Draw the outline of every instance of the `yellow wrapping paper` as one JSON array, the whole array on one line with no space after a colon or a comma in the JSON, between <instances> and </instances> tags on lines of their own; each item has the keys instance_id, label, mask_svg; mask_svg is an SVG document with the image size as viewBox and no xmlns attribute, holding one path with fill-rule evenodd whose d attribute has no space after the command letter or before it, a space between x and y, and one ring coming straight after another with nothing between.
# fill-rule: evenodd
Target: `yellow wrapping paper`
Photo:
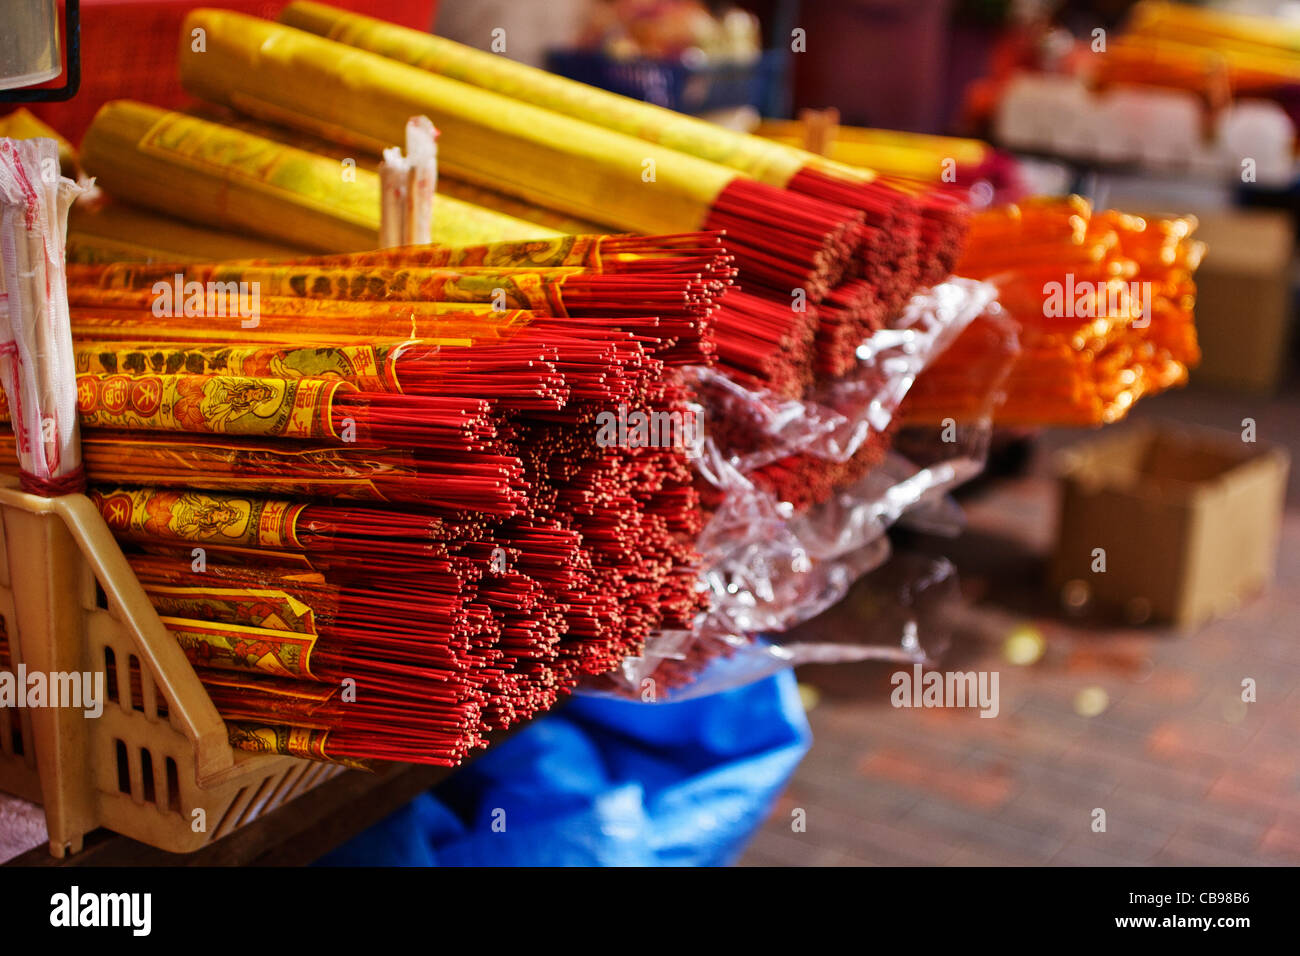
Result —
<instances>
[{"instance_id":1,"label":"yellow wrapping paper","mask_svg":"<svg viewBox=\"0 0 1300 956\"><path fill-rule=\"evenodd\" d=\"M438 195L451 197L500 214L521 219L569 234L599 234L607 231L607 227L601 224L565 215L546 208L486 187L463 181L441 174L438 184Z\"/></svg>"},{"instance_id":2,"label":"yellow wrapping paper","mask_svg":"<svg viewBox=\"0 0 1300 956\"><path fill-rule=\"evenodd\" d=\"M666 234L703 227L715 198L737 175L735 170L400 63L271 22L224 11L198 9L185 20L180 55L181 80L189 92L261 118L376 152L402 139L408 117L427 114L440 130L439 167L458 179L484 185L579 218L637 232ZM190 39L196 29L204 31L204 50L195 52Z\"/></svg>"},{"instance_id":3,"label":"yellow wrapping paper","mask_svg":"<svg viewBox=\"0 0 1300 956\"><path fill-rule=\"evenodd\" d=\"M167 486L198 487L211 480L227 491L273 497L289 495L359 501L387 501L390 487L418 474L415 462L409 452L392 452L376 455L371 450L313 444L287 446L273 439L263 443L232 442L228 439L160 433L151 438L88 432L82 439L84 465L96 481L139 486ZM0 426L0 472L18 475L14 435L11 429Z\"/></svg>"},{"instance_id":4,"label":"yellow wrapping paper","mask_svg":"<svg viewBox=\"0 0 1300 956\"><path fill-rule=\"evenodd\" d=\"M988 158L993 149L988 144L972 139L847 126L838 126L827 155L836 161L872 169L878 173L927 181L939 181L945 167L945 159L954 161L960 166L977 166ZM806 134L806 124L795 120L764 120L756 132L758 136L792 146L803 142Z\"/></svg>"},{"instance_id":5,"label":"yellow wrapping paper","mask_svg":"<svg viewBox=\"0 0 1300 956\"><path fill-rule=\"evenodd\" d=\"M195 666L258 671L282 677L316 680L309 661L318 636L313 608L281 590L260 588L187 587L148 585L146 591L164 623Z\"/></svg>"},{"instance_id":6,"label":"yellow wrapping paper","mask_svg":"<svg viewBox=\"0 0 1300 956\"><path fill-rule=\"evenodd\" d=\"M501 310L484 319L486 325L512 310L530 310L556 316L567 315L561 294L566 277L584 272L580 267L558 267L540 271L473 267L443 269L439 268L341 267L293 264L289 265L244 265L193 267L184 274L189 282L202 275L209 284L246 283L272 299L299 298L333 302L337 300L372 301L385 306L400 302L487 305L490 310L498 302ZM105 271L99 279L103 290L148 288L155 283L155 271L123 264ZM416 325L412 324L411 337L417 337Z\"/></svg>"},{"instance_id":7,"label":"yellow wrapping paper","mask_svg":"<svg viewBox=\"0 0 1300 956\"><path fill-rule=\"evenodd\" d=\"M1221 106L1230 97L1262 93L1269 96L1278 87L1300 83L1300 28L1282 18L1193 7L1184 3L1140 2L1133 7L1120 35L1112 40L1105 56L1095 57L1094 78L1101 83L1148 83L1190 89Z\"/></svg>"},{"instance_id":8,"label":"yellow wrapping paper","mask_svg":"<svg viewBox=\"0 0 1300 956\"><path fill-rule=\"evenodd\" d=\"M547 239L501 242L455 247L438 246L404 247L366 253L345 253L299 261L299 263L336 266L389 264L404 267L414 266L434 268L456 267L545 268L570 266L602 271L607 254L617 261L644 258L645 246L627 238L576 234ZM629 247L643 252L622 252Z\"/></svg>"},{"instance_id":9,"label":"yellow wrapping paper","mask_svg":"<svg viewBox=\"0 0 1300 956\"><path fill-rule=\"evenodd\" d=\"M88 264L131 261L169 261L192 262L255 258L262 259L292 258L311 251L302 245L268 241L250 235L210 229L119 202L110 202L99 208L91 208L82 203L74 204L69 218L67 251L69 262Z\"/></svg>"},{"instance_id":10,"label":"yellow wrapping paper","mask_svg":"<svg viewBox=\"0 0 1300 956\"><path fill-rule=\"evenodd\" d=\"M456 179L440 168L436 186L437 196L460 200L468 205L571 235L601 235L609 231L606 225L568 216L495 190ZM379 162L378 158L354 149L346 149L320 136L255 119L228 109L208 106L186 112L199 118L342 162L345 158L354 161L357 168L377 173ZM494 241L485 229L481 230L484 239L463 241ZM458 212L456 218L466 218L466 214ZM234 255L225 258L242 258Z\"/></svg>"},{"instance_id":11,"label":"yellow wrapping paper","mask_svg":"<svg viewBox=\"0 0 1300 956\"><path fill-rule=\"evenodd\" d=\"M297 1L282 11L280 20L288 25L470 85L732 168L769 185L784 187L801 168L809 165L850 181L866 182L875 177L867 170L851 168L797 148L719 127L715 124L571 80L442 38L317 3Z\"/></svg>"},{"instance_id":12,"label":"yellow wrapping paper","mask_svg":"<svg viewBox=\"0 0 1300 956\"><path fill-rule=\"evenodd\" d=\"M1194 8L1181 3L1145 0L1133 7L1125 30L1127 34L1165 37L1203 44L1207 46L1229 48L1237 47L1289 57L1300 55L1300 29L1295 24L1278 18Z\"/></svg>"},{"instance_id":13,"label":"yellow wrapping paper","mask_svg":"<svg viewBox=\"0 0 1300 956\"><path fill-rule=\"evenodd\" d=\"M263 298L263 311L257 328L243 329L236 323L181 317L155 317L145 308L137 311L74 305L73 336L79 339L153 339L175 343L272 344L299 343L347 345L369 343L377 337L406 336L429 344L464 345L506 341L533 322L534 313L516 309L496 311L490 303L452 303L344 301L305 299L273 299L276 313L268 313L269 301ZM114 290L90 290L99 295L114 295ZM138 295L132 290L120 294L127 297Z\"/></svg>"},{"instance_id":14,"label":"yellow wrapping paper","mask_svg":"<svg viewBox=\"0 0 1300 956\"><path fill-rule=\"evenodd\" d=\"M88 131L81 150L84 164L112 196L206 225L246 231L317 252L362 251L377 248L380 216L380 186L375 173L203 119L129 101L114 101L102 107ZM432 241L452 245L555 236L557 231L498 214L447 196L435 201Z\"/></svg>"}]
</instances>

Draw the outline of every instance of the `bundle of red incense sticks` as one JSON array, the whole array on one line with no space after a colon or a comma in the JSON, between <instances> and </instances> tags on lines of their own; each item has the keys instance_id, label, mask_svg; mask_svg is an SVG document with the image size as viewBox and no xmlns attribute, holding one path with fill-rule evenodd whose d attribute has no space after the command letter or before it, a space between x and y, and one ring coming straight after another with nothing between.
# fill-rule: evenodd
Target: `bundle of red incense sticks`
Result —
<instances>
[{"instance_id":1,"label":"bundle of red incense sticks","mask_svg":"<svg viewBox=\"0 0 1300 956\"><path fill-rule=\"evenodd\" d=\"M734 271L716 235L702 234L581 243L569 239L461 250L404 249L304 263L74 267L69 281L81 420L91 492L166 624L191 659L241 747L347 762L387 759L454 764L495 730L547 708L584 676L606 673L660 632L689 628L702 606L694 544L702 522L690 461L688 396L672 368L709 358L712 317ZM211 308L240 288L257 289L258 309ZM646 420L662 426L652 441L642 434ZM173 309L154 308L165 288Z\"/></svg>"}]
</instances>

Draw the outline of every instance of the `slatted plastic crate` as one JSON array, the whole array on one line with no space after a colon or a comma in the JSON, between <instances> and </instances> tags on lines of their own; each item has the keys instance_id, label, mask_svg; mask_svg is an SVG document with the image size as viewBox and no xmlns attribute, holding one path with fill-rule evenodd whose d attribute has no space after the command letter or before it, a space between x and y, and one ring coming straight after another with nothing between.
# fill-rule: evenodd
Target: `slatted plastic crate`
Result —
<instances>
[{"instance_id":1,"label":"slatted plastic crate","mask_svg":"<svg viewBox=\"0 0 1300 956\"><path fill-rule=\"evenodd\" d=\"M5 637L0 646L0 670L54 673L105 671L103 714L95 719L74 708L0 708L0 790L43 805L53 854L58 858L80 850L86 834L100 826L172 853L194 852L344 771L338 766L286 757L243 753L230 747L225 725L181 649L165 628L96 507L82 494L49 499L22 493L12 479L0 479L0 609Z\"/></svg>"}]
</instances>

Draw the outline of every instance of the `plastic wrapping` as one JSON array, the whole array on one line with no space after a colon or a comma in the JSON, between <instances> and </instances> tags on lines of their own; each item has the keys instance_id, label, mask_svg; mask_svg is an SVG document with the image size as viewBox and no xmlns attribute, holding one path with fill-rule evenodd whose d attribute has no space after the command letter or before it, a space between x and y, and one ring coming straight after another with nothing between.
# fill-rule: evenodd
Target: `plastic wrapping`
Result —
<instances>
[{"instance_id":1,"label":"plastic wrapping","mask_svg":"<svg viewBox=\"0 0 1300 956\"><path fill-rule=\"evenodd\" d=\"M890 559L845 586L845 594L830 608L780 634L746 638L704 629L697 636L693 659L662 659L639 680L640 699L677 702L703 697L760 680L794 666L874 661L899 664L932 663L946 651L953 631L960 623L964 606L956 570L948 560L907 553L890 555L886 538L881 538L881 553ZM679 682L689 672L690 682Z\"/></svg>"},{"instance_id":2,"label":"plastic wrapping","mask_svg":"<svg viewBox=\"0 0 1300 956\"><path fill-rule=\"evenodd\" d=\"M895 414L918 374L938 355L995 299L996 289L990 284L955 278L913 297L898 317L866 339L857 349L858 367L844 377L816 386L805 399L784 399L740 386L719 371L700 368L691 370L692 380L705 405L707 440L699 463L702 476L713 487L730 494L746 488L752 475L762 467L793 455L808 455L831 462L844 463L859 451L872 434L886 432L894 422Z\"/></svg>"},{"instance_id":3,"label":"plastic wrapping","mask_svg":"<svg viewBox=\"0 0 1300 956\"><path fill-rule=\"evenodd\" d=\"M900 434L906 454L888 448L901 424L900 409L916 376L995 300L992 285L954 278L913 298L900 317L859 346L857 368L848 376L822 386L802 401L747 390L713 369L690 369L704 421L704 438L696 460L704 499L712 511L696 545L702 556L701 587L709 592L709 609L696 620L694 629L662 632L594 689L649 699L683 699L743 683L792 664L878 658L917 661L925 656L916 628L867 627L856 642L832 647L814 642L785 642L784 633L837 603L860 576L881 566L891 554L885 531L905 513L916 513L920 524L948 530L956 520L943 495L982 469L1000 376L980 384L987 413L977 421L907 429ZM803 485L826 482L807 503ZM949 567L937 579L953 577ZM708 666L723 657L727 665Z\"/></svg>"},{"instance_id":4,"label":"plastic wrapping","mask_svg":"<svg viewBox=\"0 0 1300 956\"><path fill-rule=\"evenodd\" d=\"M84 484L76 407L77 394L65 277L65 241L68 211L82 187L60 174L57 142L47 139L0 139L0 377L7 403L17 411L12 421L25 489L50 496L77 490Z\"/></svg>"}]
</instances>

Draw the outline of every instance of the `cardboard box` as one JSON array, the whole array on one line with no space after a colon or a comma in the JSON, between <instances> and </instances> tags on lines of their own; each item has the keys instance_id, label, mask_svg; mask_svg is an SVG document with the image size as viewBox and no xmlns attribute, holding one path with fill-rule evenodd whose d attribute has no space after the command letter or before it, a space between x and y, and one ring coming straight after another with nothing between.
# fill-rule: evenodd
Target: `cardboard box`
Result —
<instances>
[{"instance_id":1,"label":"cardboard box","mask_svg":"<svg viewBox=\"0 0 1300 956\"><path fill-rule=\"evenodd\" d=\"M1197 289L1195 319L1202 355L1200 365L1191 371L1190 383L1257 393L1274 392L1284 371L1292 309L1292 271L1293 235L1291 219L1287 213L1264 210L1234 210L1197 214L1199 225L1194 237L1207 243L1207 252L1195 278Z\"/></svg>"},{"instance_id":2,"label":"cardboard box","mask_svg":"<svg viewBox=\"0 0 1300 956\"><path fill-rule=\"evenodd\" d=\"M1068 605L1092 604L1103 611L1120 611L1135 623L1149 618L1189 628L1231 610L1272 581L1276 559L1289 462L1287 454L1277 447L1243 441L1235 433L1138 425L1064 451L1056 461L1062 489L1059 531L1049 579Z\"/></svg>"}]
</instances>

